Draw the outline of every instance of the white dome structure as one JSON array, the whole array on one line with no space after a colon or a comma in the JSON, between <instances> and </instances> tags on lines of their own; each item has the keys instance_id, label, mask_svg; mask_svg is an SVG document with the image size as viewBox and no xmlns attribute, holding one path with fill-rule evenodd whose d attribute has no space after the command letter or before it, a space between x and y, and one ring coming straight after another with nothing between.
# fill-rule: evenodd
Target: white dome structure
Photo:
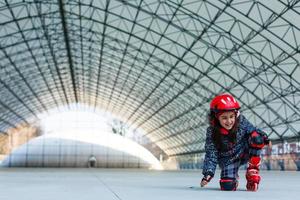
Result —
<instances>
[{"instance_id":1,"label":"white dome structure","mask_svg":"<svg viewBox=\"0 0 300 200\"><path fill-rule=\"evenodd\" d=\"M121 136L107 133L100 133L95 131L81 132L83 131L69 130L71 131L57 132L41 136L31 140L14 151L7 157L3 160L2 165L12 167L87 167L89 159L93 155L96 159L96 167L119 168L141 168L162 169L162 168L159 162L150 152L140 145L132 141Z\"/></svg>"}]
</instances>

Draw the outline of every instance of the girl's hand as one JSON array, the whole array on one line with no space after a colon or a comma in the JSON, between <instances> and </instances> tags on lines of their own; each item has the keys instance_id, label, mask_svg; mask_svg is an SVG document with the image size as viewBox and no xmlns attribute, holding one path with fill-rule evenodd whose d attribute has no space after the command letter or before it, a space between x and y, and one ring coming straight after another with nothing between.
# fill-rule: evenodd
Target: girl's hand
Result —
<instances>
[{"instance_id":1,"label":"girl's hand","mask_svg":"<svg viewBox=\"0 0 300 200\"><path fill-rule=\"evenodd\" d=\"M209 183L212 178L210 175L206 175L208 176L204 176L201 181L200 186L203 187Z\"/></svg>"}]
</instances>

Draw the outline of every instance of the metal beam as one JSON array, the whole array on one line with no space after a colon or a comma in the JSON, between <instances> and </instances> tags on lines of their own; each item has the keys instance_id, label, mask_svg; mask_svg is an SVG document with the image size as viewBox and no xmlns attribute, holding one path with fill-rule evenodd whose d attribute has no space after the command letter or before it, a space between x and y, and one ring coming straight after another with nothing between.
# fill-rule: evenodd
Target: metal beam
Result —
<instances>
[{"instance_id":1,"label":"metal beam","mask_svg":"<svg viewBox=\"0 0 300 200\"><path fill-rule=\"evenodd\" d=\"M70 44L69 34L67 24L65 13L64 4L63 0L59 0L59 9L62 23L63 29L64 37L67 53L68 60L69 64L71 78L72 84L75 100L76 103L78 103L78 99L76 82L75 77L75 71L73 62L71 49Z\"/></svg>"}]
</instances>

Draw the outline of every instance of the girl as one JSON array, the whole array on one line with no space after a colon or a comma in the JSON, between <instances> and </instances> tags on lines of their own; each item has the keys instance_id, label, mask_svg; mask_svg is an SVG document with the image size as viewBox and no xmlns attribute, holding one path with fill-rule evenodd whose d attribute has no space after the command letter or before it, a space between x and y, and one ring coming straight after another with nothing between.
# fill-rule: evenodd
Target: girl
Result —
<instances>
[{"instance_id":1,"label":"girl","mask_svg":"<svg viewBox=\"0 0 300 200\"><path fill-rule=\"evenodd\" d=\"M201 187L205 186L214 176L215 170L218 163L221 169L221 175L220 184L221 190L228 190L235 191L238 185L238 170L240 166L248 162L248 167L246 173L247 184L246 186L248 191L256 191L261 178L259 174L260 156L261 150L265 144L271 145L266 134L252 125L239 111L240 107L239 103L235 99L234 97L228 94L221 94L213 99L210 104L209 125L207 129L206 138L205 151L206 151L203 169L203 174L204 176L201 182Z\"/></svg>"}]
</instances>

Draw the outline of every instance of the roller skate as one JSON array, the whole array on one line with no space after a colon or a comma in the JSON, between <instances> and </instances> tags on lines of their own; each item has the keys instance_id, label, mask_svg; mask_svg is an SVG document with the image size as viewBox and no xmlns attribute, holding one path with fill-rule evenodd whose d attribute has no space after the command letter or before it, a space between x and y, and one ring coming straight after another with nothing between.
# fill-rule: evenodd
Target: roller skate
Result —
<instances>
[{"instance_id":1,"label":"roller skate","mask_svg":"<svg viewBox=\"0 0 300 200\"><path fill-rule=\"evenodd\" d=\"M246 187L248 191L256 191L258 190L258 186L261 178L259 174L260 158L261 157L255 156L253 157L251 157L249 162L246 174L247 183Z\"/></svg>"}]
</instances>

